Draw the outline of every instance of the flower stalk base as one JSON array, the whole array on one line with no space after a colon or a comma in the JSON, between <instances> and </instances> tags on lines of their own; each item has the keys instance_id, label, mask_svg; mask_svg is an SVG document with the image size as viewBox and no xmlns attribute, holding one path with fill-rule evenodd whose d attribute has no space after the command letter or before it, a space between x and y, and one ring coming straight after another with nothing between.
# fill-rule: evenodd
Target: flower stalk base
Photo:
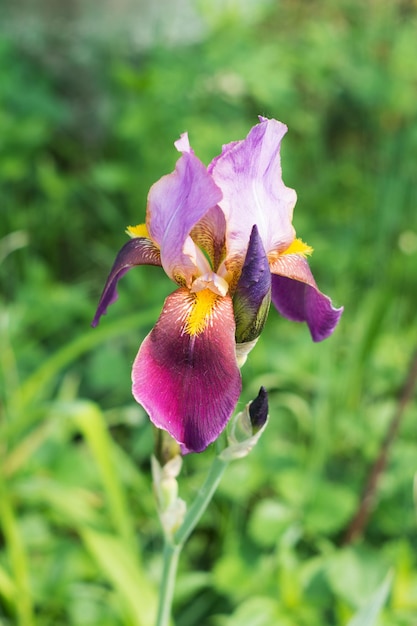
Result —
<instances>
[{"instance_id":1,"label":"flower stalk base","mask_svg":"<svg viewBox=\"0 0 417 626\"><path fill-rule=\"evenodd\" d=\"M218 455L214 460L207 477L196 498L186 514L183 522L176 532L171 536L165 532L165 539L163 555L163 569L156 626L168 626L170 622L171 610L174 592L176 575L180 554L185 543L199 521L205 511L213 496L230 461L221 459Z\"/></svg>"}]
</instances>

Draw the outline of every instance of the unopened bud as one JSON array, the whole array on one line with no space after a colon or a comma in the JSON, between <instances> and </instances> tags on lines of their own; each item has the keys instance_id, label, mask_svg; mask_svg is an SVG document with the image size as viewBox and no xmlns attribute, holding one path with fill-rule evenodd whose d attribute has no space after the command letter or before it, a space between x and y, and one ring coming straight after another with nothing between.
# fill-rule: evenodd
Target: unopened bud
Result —
<instances>
[{"instance_id":1,"label":"unopened bud","mask_svg":"<svg viewBox=\"0 0 417 626\"><path fill-rule=\"evenodd\" d=\"M220 454L220 458L225 461L229 461L246 456L255 446L266 426L268 417L268 405L267 392L262 386L259 393L255 400L247 404L244 410L232 418L229 426L228 445Z\"/></svg>"},{"instance_id":2,"label":"unopened bud","mask_svg":"<svg viewBox=\"0 0 417 626\"><path fill-rule=\"evenodd\" d=\"M266 391L264 387L262 386L257 397L250 403L249 408L249 414L254 434L263 428L267 420L268 414L268 396Z\"/></svg>"},{"instance_id":3,"label":"unopened bud","mask_svg":"<svg viewBox=\"0 0 417 626\"><path fill-rule=\"evenodd\" d=\"M246 255L233 298L234 313L236 324L235 336L237 344L253 347L252 343L259 337L267 318L271 300L271 274L267 257L256 225L253 225Z\"/></svg>"},{"instance_id":4,"label":"unopened bud","mask_svg":"<svg viewBox=\"0 0 417 626\"><path fill-rule=\"evenodd\" d=\"M155 455L161 465L161 466L165 466L170 460L174 458L180 454L180 446L176 440L166 431L162 429L155 428Z\"/></svg>"},{"instance_id":5,"label":"unopened bud","mask_svg":"<svg viewBox=\"0 0 417 626\"><path fill-rule=\"evenodd\" d=\"M186 510L186 505L184 501L178 497L178 483L176 479L181 470L182 464L182 457L178 455L162 466L154 455L151 460L154 490L156 498L158 512L164 532L167 536L172 537L183 521Z\"/></svg>"}]
</instances>

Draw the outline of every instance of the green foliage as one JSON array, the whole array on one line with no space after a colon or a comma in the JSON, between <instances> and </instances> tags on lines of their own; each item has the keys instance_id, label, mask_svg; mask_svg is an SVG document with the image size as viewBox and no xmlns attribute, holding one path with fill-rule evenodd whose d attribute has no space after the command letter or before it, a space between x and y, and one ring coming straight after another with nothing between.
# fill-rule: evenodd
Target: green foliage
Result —
<instances>
[{"instance_id":1,"label":"green foliage","mask_svg":"<svg viewBox=\"0 0 417 626\"><path fill-rule=\"evenodd\" d=\"M415 205L415 159L417 140L415 31L417 15L414 3L281 1L241 14L236 3L201 7L209 31L193 44L168 46L158 42L144 50L118 40L101 41L80 37L15 37L5 28L0 39L0 626L152 626L161 565L161 545L148 468L154 440L147 417L130 396L130 363L173 287L157 268L143 268L126 275L118 289L122 295L96 330L88 329L99 293L115 254L124 242L124 227L143 222L149 185L173 168L177 155L172 142L186 129L197 154L207 163L225 142L244 137L259 114L279 118L290 127L283 145L283 179L299 193L294 222L299 235L316 249L311 264L319 286L346 309L336 335L322 344L312 345L307 330L270 313L266 328L244 368L243 406L263 385L269 390L271 419L267 431L249 458L231 465L208 512L183 553L174 616L180 626L371 625L381 607L380 626L414 626L417 607L416 517L412 491L417 457L416 401L409 404L362 538L354 545L343 545L343 537L356 510L369 468L378 455L415 347L415 279L417 248ZM185 458L181 495L189 501L200 487L211 452ZM390 570L393 574L391 589L383 581Z\"/></svg>"}]
</instances>

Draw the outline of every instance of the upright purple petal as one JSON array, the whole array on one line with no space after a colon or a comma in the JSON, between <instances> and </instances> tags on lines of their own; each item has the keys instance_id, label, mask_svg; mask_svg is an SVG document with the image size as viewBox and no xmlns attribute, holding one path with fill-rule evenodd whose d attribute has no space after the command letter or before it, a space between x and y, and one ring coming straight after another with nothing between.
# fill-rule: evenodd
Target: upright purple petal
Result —
<instances>
[{"instance_id":1,"label":"upright purple petal","mask_svg":"<svg viewBox=\"0 0 417 626\"><path fill-rule=\"evenodd\" d=\"M143 405L155 425L168 431L181 445L183 453L202 451L219 436L235 407L241 391L241 378L235 355L235 329L232 303L229 296L217 298L204 330L199 334L191 335L186 331L187 321L193 308L193 295L185 288L180 288L167 298L161 315L153 330L144 340L134 363L132 372L133 394L136 400Z\"/></svg>"},{"instance_id":2,"label":"upright purple petal","mask_svg":"<svg viewBox=\"0 0 417 626\"><path fill-rule=\"evenodd\" d=\"M255 224L252 230L246 255L241 274L233 297L233 301L236 324L236 343L244 343L255 340L260 334L263 328L268 314L271 297L271 277L268 260Z\"/></svg>"},{"instance_id":3,"label":"upright purple petal","mask_svg":"<svg viewBox=\"0 0 417 626\"><path fill-rule=\"evenodd\" d=\"M184 152L178 161L174 172L163 177L151 187L148 197L147 220L147 226L152 239L160 246L162 265L167 274L176 281L190 283L192 277L195 273L195 258L193 258L193 244L191 239L187 239L194 225L206 214L209 209L217 204L221 197L221 192L212 179L203 163L194 155L189 145L187 135L182 135L176 146Z\"/></svg>"},{"instance_id":4,"label":"upright purple petal","mask_svg":"<svg viewBox=\"0 0 417 626\"><path fill-rule=\"evenodd\" d=\"M217 184L222 189L223 197L219 204L226 216L227 230L227 247L229 256L242 258L254 224L257 224L260 237L267 255L272 250L285 250L294 238L294 230L292 224L292 214L296 199L295 191L285 186L282 180L280 153L281 141L287 130L286 126L278 121L261 118L261 122L253 127L245 140L224 145L221 155L215 158L208 168Z\"/></svg>"},{"instance_id":5,"label":"upright purple petal","mask_svg":"<svg viewBox=\"0 0 417 626\"><path fill-rule=\"evenodd\" d=\"M144 264L157 266L161 265L159 250L152 241L146 238L139 237L131 239L124 245L118 253L104 287L95 316L91 325L95 328L98 324L101 316L106 313L108 306L114 302L118 297L117 290L117 284L121 277L130 269L135 266Z\"/></svg>"},{"instance_id":6,"label":"upright purple petal","mask_svg":"<svg viewBox=\"0 0 417 626\"><path fill-rule=\"evenodd\" d=\"M292 321L307 322L313 341L321 341L333 333L343 311L343 307L339 308L333 307L331 300L319 290L305 258L298 255L282 255L271 265L272 279L272 302L280 313Z\"/></svg>"}]
</instances>

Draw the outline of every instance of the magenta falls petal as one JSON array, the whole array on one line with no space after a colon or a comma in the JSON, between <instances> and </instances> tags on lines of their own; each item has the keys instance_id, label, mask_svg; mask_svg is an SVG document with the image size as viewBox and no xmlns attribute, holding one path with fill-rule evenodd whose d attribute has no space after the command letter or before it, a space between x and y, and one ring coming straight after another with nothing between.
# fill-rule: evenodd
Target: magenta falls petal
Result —
<instances>
[{"instance_id":1,"label":"magenta falls petal","mask_svg":"<svg viewBox=\"0 0 417 626\"><path fill-rule=\"evenodd\" d=\"M202 451L219 436L233 412L241 391L241 380L235 354L235 327L232 302L229 296L218 298L203 330L197 334L192 335L187 332L187 323L193 307L192 293L182 287L167 298L161 315L153 330L144 340L134 363L132 372L133 394L136 400L143 405L156 427L166 429L181 446L183 453Z\"/></svg>"}]
</instances>

